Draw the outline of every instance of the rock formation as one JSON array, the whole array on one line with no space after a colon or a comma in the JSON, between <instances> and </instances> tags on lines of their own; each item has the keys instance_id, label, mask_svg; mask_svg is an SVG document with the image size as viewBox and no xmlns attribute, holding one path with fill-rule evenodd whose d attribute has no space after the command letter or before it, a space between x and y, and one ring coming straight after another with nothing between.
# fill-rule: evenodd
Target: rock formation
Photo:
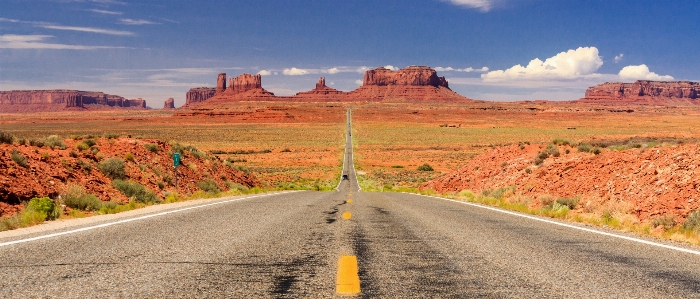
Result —
<instances>
[{"instance_id":1,"label":"rock formation","mask_svg":"<svg viewBox=\"0 0 700 299\"><path fill-rule=\"evenodd\" d=\"M373 101L396 102L458 102L473 101L465 97L456 93L449 88L448 83L444 77L438 77L436 71L426 66L411 66L397 71L392 71L382 67L373 70L369 70L365 72L362 86L347 95L354 101Z\"/></svg>"},{"instance_id":2,"label":"rock formation","mask_svg":"<svg viewBox=\"0 0 700 299\"><path fill-rule=\"evenodd\" d=\"M410 66L404 69L393 71L382 67L366 71L363 82L363 86L351 92L344 92L326 86L325 78L321 77L312 91L300 92L290 97L279 97L261 87L261 75L243 74L237 77L228 79L228 86L221 81L227 76L223 73L218 75L216 88L193 88L187 94L187 101L185 106L189 109L200 110L204 113L213 115L213 110L225 109L226 103L245 101L278 101L301 102L353 102L357 101L368 102L466 102L471 100L454 92L449 88L447 80L443 77L438 77L436 71L426 66ZM184 113L188 115L192 113Z\"/></svg>"},{"instance_id":3,"label":"rock formation","mask_svg":"<svg viewBox=\"0 0 700 299\"><path fill-rule=\"evenodd\" d=\"M226 90L226 73L220 73L217 79L216 92L222 92Z\"/></svg>"},{"instance_id":4,"label":"rock formation","mask_svg":"<svg viewBox=\"0 0 700 299\"><path fill-rule=\"evenodd\" d=\"M164 106L163 109L175 109L174 103L174 99L173 98L169 98L164 102Z\"/></svg>"},{"instance_id":5,"label":"rock formation","mask_svg":"<svg viewBox=\"0 0 700 299\"><path fill-rule=\"evenodd\" d=\"M657 81L639 80L633 83L608 82L588 88L583 99L577 102L604 104L647 104L656 105L697 104L696 101L700 95L700 83L687 81Z\"/></svg>"},{"instance_id":6,"label":"rock formation","mask_svg":"<svg viewBox=\"0 0 700 299\"><path fill-rule=\"evenodd\" d=\"M72 90L15 90L13 91L0 91L0 112L30 112L59 111L68 108L92 108L96 109L113 107L116 108L129 108L146 109L146 102L142 99L135 99L131 100L119 96L106 94L102 92L96 92Z\"/></svg>"},{"instance_id":7,"label":"rock formation","mask_svg":"<svg viewBox=\"0 0 700 299\"><path fill-rule=\"evenodd\" d=\"M214 96L216 89L208 87L200 87L196 88L192 88L187 92L186 97L186 101L185 106L193 103L202 102Z\"/></svg>"},{"instance_id":8,"label":"rock formation","mask_svg":"<svg viewBox=\"0 0 700 299\"><path fill-rule=\"evenodd\" d=\"M308 99L321 97L331 99L342 98L344 99L347 94L346 92L343 92L330 87L326 86L324 77L320 77L318 83L317 81L316 86L313 90L306 92L300 92L295 95L295 98L308 98Z\"/></svg>"},{"instance_id":9,"label":"rock formation","mask_svg":"<svg viewBox=\"0 0 700 299\"><path fill-rule=\"evenodd\" d=\"M399 85L418 86L429 86L438 87L440 86L448 88L448 83L444 77L438 77L436 71L426 66L409 66L409 67L396 71L392 71L383 67L378 68L373 70L369 70L365 72L363 80L363 86L375 85L378 86Z\"/></svg>"}]
</instances>

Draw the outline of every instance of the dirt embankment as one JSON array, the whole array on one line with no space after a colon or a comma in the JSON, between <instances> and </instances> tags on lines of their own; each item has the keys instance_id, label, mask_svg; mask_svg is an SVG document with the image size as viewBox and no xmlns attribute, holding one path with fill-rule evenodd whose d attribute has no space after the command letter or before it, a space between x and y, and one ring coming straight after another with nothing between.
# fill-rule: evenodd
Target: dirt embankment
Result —
<instances>
[{"instance_id":1,"label":"dirt embankment","mask_svg":"<svg viewBox=\"0 0 700 299\"><path fill-rule=\"evenodd\" d=\"M700 147L696 144L681 144L647 148L634 148L623 150L604 150L598 155L587 152L578 152L577 148L563 145L557 146L560 156L546 158L540 166L532 162L545 149L545 145L514 145L495 148L474 158L467 164L453 172L422 185L420 189L433 189L439 192L451 192L465 190L480 192L507 186L515 186L517 191L526 196L536 199L546 195L558 197L581 197L577 208L584 209L591 205L602 206L613 202L631 205L631 213L643 221L671 214L678 220L684 219L689 213L700 208ZM539 205L538 200L533 200L533 205Z\"/></svg>"},{"instance_id":2,"label":"dirt embankment","mask_svg":"<svg viewBox=\"0 0 700 299\"><path fill-rule=\"evenodd\" d=\"M209 179L215 181L221 190L228 190L226 182L236 183L248 187L259 186L258 180L213 155L208 155L191 147L185 147L154 140L125 138L113 139L100 138L87 141L91 146L85 146L87 140L63 140L64 146L55 146L52 150L47 144L40 147L36 145L0 144L0 217L11 215L22 209L21 203L35 197L47 197L55 198L65 190L68 184L82 185L88 193L94 194L104 201L117 200L125 203L129 200L111 185L113 180L100 171L100 163L111 158L123 159L125 167L126 179L137 182L152 190L160 197L164 198L164 191L176 191L182 193L192 193L200 189L196 183ZM173 151L182 151L182 164L178 169L178 183L177 190L173 185L174 181L173 162L171 155Z\"/></svg>"}]
</instances>

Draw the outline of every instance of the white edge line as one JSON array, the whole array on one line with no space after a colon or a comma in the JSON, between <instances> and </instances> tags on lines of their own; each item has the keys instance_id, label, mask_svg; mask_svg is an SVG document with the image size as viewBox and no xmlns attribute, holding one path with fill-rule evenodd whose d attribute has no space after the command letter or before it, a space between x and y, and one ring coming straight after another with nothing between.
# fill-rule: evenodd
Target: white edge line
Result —
<instances>
[{"instance_id":1,"label":"white edge line","mask_svg":"<svg viewBox=\"0 0 700 299\"><path fill-rule=\"evenodd\" d=\"M613 237L635 242L683 252L698 255L700 255L700 251L669 245L659 243L632 237L615 234L578 226L541 218L533 216L510 211L488 206L445 198L418 194L413 193L401 192L402 193L415 195L449 201L476 207L520 217L565 227L579 230L602 235Z\"/></svg>"},{"instance_id":2,"label":"white edge line","mask_svg":"<svg viewBox=\"0 0 700 299\"><path fill-rule=\"evenodd\" d=\"M260 197L276 195L284 193L299 192L301 191L288 191L286 192L280 192L257 195L227 200L179 209L152 214L102 224L61 232L45 235L24 239L0 243L0 247L44 239L49 238L70 234L106 227L119 224L161 216L174 213L216 205Z\"/></svg>"}]
</instances>

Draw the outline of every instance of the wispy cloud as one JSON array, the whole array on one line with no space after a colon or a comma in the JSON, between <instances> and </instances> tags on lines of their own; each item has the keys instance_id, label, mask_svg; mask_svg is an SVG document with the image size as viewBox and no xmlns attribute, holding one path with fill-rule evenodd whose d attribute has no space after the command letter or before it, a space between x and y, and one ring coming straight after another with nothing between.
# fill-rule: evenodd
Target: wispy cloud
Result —
<instances>
[{"instance_id":1,"label":"wispy cloud","mask_svg":"<svg viewBox=\"0 0 700 299\"><path fill-rule=\"evenodd\" d=\"M618 63L623 60L624 54L622 53L614 57L614 63Z\"/></svg>"},{"instance_id":2,"label":"wispy cloud","mask_svg":"<svg viewBox=\"0 0 700 299\"><path fill-rule=\"evenodd\" d=\"M28 21L24 21L13 19L4 18L0 18L0 22L7 22L14 23L29 24L41 28L57 30L61 30L74 31L94 33L111 35L124 36L130 36L135 34L129 31L116 30L100 28L90 27L68 26L59 25L51 23L44 22Z\"/></svg>"},{"instance_id":3,"label":"wispy cloud","mask_svg":"<svg viewBox=\"0 0 700 299\"><path fill-rule=\"evenodd\" d=\"M91 9L87 11L89 11L101 14L116 15L120 15L124 14L122 12L114 11L105 10L97 9Z\"/></svg>"},{"instance_id":4,"label":"wispy cloud","mask_svg":"<svg viewBox=\"0 0 700 299\"><path fill-rule=\"evenodd\" d=\"M43 41L54 36L48 35L19 35L8 34L4 35L0 35L0 49L44 49L67 50L85 50L108 49L113 49L124 48L126 47L97 46L73 45L63 44L47 43Z\"/></svg>"},{"instance_id":5,"label":"wispy cloud","mask_svg":"<svg viewBox=\"0 0 700 299\"><path fill-rule=\"evenodd\" d=\"M496 0L443 0L443 1L459 6L472 9L477 9L483 12L487 12L491 10L494 6Z\"/></svg>"},{"instance_id":6,"label":"wispy cloud","mask_svg":"<svg viewBox=\"0 0 700 299\"><path fill-rule=\"evenodd\" d=\"M154 22L142 19L138 19L136 20L127 18L125 19L120 19L120 24L131 25L143 25L162 24L160 23Z\"/></svg>"},{"instance_id":7,"label":"wispy cloud","mask_svg":"<svg viewBox=\"0 0 700 299\"><path fill-rule=\"evenodd\" d=\"M293 68L284 69L282 73L285 75L294 76L300 75L304 75L311 74L312 72L312 71L304 69L299 69L295 67L291 67Z\"/></svg>"},{"instance_id":8,"label":"wispy cloud","mask_svg":"<svg viewBox=\"0 0 700 299\"><path fill-rule=\"evenodd\" d=\"M489 71L489 67L484 67L477 69L470 67L459 69L461 68L445 67L435 67L434 69L437 71L441 72L445 71L468 72L466 73L474 72L485 72Z\"/></svg>"},{"instance_id":9,"label":"wispy cloud","mask_svg":"<svg viewBox=\"0 0 700 299\"><path fill-rule=\"evenodd\" d=\"M61 30L74 31L94 33L122 36L127 36L134 35L134 33L129 31L114 30L108 29L89 27L68 26L56 25L36 25L39 27L48 29Z\"/></svg>"}]
</instances>

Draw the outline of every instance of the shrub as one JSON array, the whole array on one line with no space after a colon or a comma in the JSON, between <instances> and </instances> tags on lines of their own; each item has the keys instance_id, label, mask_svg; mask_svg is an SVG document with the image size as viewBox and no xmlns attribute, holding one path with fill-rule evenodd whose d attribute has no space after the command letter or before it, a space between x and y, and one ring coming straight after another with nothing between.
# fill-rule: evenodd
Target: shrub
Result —
<instances>
[{"instance_id":1,"label":"shrub","mask_svg":"<svg viewBox=\"0 0 700 299\"><path fill-rule=\"evenodd\" d=\"M44 140L44 144L52 149L56 147L60 149L66 149L66 144L56 135L52 135L50 136L45 138Z\"/></svg>"},{"instance_id":2,"label":"shrub","mask_svg":"<svg viewBox=\"0 0 700 299\"><path fill-rule=\"evenodd\" d=\"M20 153L17 149L13 149L11 152L11 159L17 164L25 168L29 166L28 162L26 157Z\"/></svg>"},{"instance_id":3,"label":"shrub","mask_svg":"<svg viewBox=\"0 0 700 299\"><path fill-rule=\"evenodd\" d=\"M686 229L697 231L700 231L700 210L696 210L696 211L691 212L686 218L685 222L683 222L682 227Z\"/></svg>"},{"instance_id":4,"label":"shrub","mask_svg":"<svg viewBox=\"0 0 700 299\"><path fill-rule=\"evenodd\" d=\"M206 179L206 180L196 183L197 186L204 191L210 193L219 193L220 191L219 184L218 186L217 182L211 179Z\"/></svg>"},{"instance_id":5,"label":"shrub","mask_svg":"<svg viewBox=\"0 0 700 299\"><path fill-rule=\"evenodd\" d=\"M105 138L110 139L115 139L120 137L120 134L114 133L106 133L105 136Z\"/></svg>"},{"instance_id":6,"label":"shrub","mask_svg":"<svg viewBox=\"0 0 700 299\"><path fill-rule=\"evenodd\" d=\"M93 155L97 155L100 151L98 147L96 146L92 146L90 147L90 151Z\"/></svg>"},{"instance_id":7,"label":"shrub","mask_svg":"<svg viewBox=\"0 0 700 299\"><path fill-rule=\"evenodd\" d=\"M50 198L46 197L40 198L32 198L27 205L26 210L28 213L35 212L40 214L44 216L36 218L41 218L41 222L48 219L54 219L56 216L54 212L56 206L54 202Z\"/></svg>"},{"instance_id":8,"label":"shrub","mask_svg":"<svg viewBox=\"0 0 700 299\"><path fill-rule=\"evenodd\" d=\"M123 194L128 198L132 198L137 201L143 203L153 203L159 201L158 197L151 190L140 184L135 182L125 181L119 179L112 181L112 186Z\"/></svg>"},{"instance_id":9,"label":"shrub","mask_svg":"<svg viewBox=\"0 0 700 299\"><path fill-rule=\"evenodd\" d=\"M134 162L134 158L133 154L129 153L125 154L125 160L132 162Z\"/></svg>"},{"instance_id":10,"label":"shrub","mask_svg":"<svg viewBox=\"0 0 700 299\"><path fill-rule=\"evenodd\" d=\"M160 181L156 183L158 184L157 185L161 190L165 188L165 186L164 182Z\"/></svg>"},{"instance_id":11,"label":"shrub","mask_svg":"<svg viewBox=\"0 0 700 299\"><path fill-rule=\"evenodd\" d=\"M669 229L675 226L676 222L673 216L671 215L666 215L655 219L651 221L651 226L654 227L663 226L665 230L666 229Z\"/></svg>"},{"instance_id":12,"label":"shrub","mask_svg":"<svg viewBox=\"0 0 700 299\"><path fill-rule=\"evenodd\" d=\"M391 168L404 168L404 166L402 165L392 165Z\"/></svg>"},{"instance_id":13,"label":"shrub","mask_svg":"<svg viewBox=\"0 0 700 299\"><path fill-rule=\"evenodd\" d=\"M529 174L530 172L531 174L531 169L530 168L526 168L525 171L525 172Z\"/></svg>"},{"instance_id":14,"label":"shrub","mask_svg":"<svg viewBox=\"0 0 700 299\"><path fill-rule=\"evenodd\" d=\"M602 151L602 149L598 147L595 147L591 149L591 153L595 154L596 155L600 154Z\"/></svg>"},{"instance_id":15,"label":"shrub","mask_svg":"<svg viewBox=\"0 0 700 299\"><path fill-rule=\"evenodd\" d=\"M505 162L502 162L500 166L501 168L505 168L507 166L507 162L503 161Z\"/></svg>"},{"instance_id":16,"label":"shrub","mask_svg":"<svg viewBox=\"0 0 700 299\"><path fill-rule=\"evenodd\" d=\"M97 144L95 140L93 139L86 139L81 142L89 147L95 146Z\"/></svg>"},{"instance_id":17,"label":"shrub","mask_svg":"<svg viewBox=\"0 0 700 299\"><path fill-rule=\"evenodd\" d=\"M2 131L0 131L0 143L11 144L13 144L13 135L12 135L9 133Z\"/></svg>"},{"instance_id":18,"label":"shrub","mask_svg":"<svg viewBox=\"0 0 700 299\"><path fill-rule=\"evenodd\" d=\"M544 161L544 159L543 159L538 156L534 159L533 160L533 164L538 165L538 166L542 164Z\"/></svg>"},{"instance_id":19,"label":"shrub","mask_svg":"<svg viewBox=\"0 0 700 299\"><path fill-rule=\"evenodd\" d=\"M19 144L21 145L25 145L29 142L24 138L22 138L18 140Z\"/></svg>"},{"instance_id":20,"label":"shrub","mask_svg":"<svg viewBox=\"0 0 700 299\"><path fill-rule=\"evenodd\" d=\"M570 141L565 139L557 138L558 139L554 139L552 143L555 145L571 145L571 143Z\"/></svg>"},{"instance_id":21,"label":"shrub","mask_svg":"<svg viewBox=\"0 0 700 299\"><path fill-rule=\"evenodd\" d=\"M578 205L579 199L578 197L575 197L571 198L560 198L555 201L555 203L557 203L561 205L566 206L571 210L572 210Z\"/></svg>"},{"instance_id":22,"label":"shrub","mask_svg":"<svg viewBox=\"0 0 700 299\"><path fill-rule=\"evenodd\" d=\"M434 171L433 167L426 163L422 165L417 168L418 171Z\"/></svg>"},{"instance_id":23,"label":"shrub","mask_svg":"<svg viewBox=\"0 0 700 299\"><path fill-rule=\"evenodd\" d=\"M77 158L78 157L78 153L72 150L69 152L69 156L73 158Z\"/></svg>"},{"instance_id":24,"label":"shrub","mask_svg":"<svg viewBox=\"0 0 700 299\"><path fill-rule=\"evenodd\" d=\"M69 185L63 197L64 203L67 206L74 209L92 211L97 211L101 209L102 205L102 201L96 196L92 194L87 193L82 186L73 184Z\"/></svg>"},{"instance_id":25,"label":"shrub","mask_svg":"<svg viewBox=\"0 0 700 299\"><path fill-rule=\"evenodd\" d=\"M92 168L92 167L89 163L85 162L84 161L79 159L77 162L78 166L86 172L88 173L91 172Z\"/></svg>"},{"instance_id":26,"label":"shrub","mask_svg":"<svg viewBox=\"0 0 700 299\"><path fill-rule=\"evenodd\" d=\"M281 151L282 152L293 152L288 148L286 148Z\"/></svg>"},{"instance_id":27,"label":"shrub","mask_svg":"<svg viewBox=\"0 0 700 299\"><path fill-rule=\"evenodd\" d=\"M126 178L126 173L125 169L124 160L117 158L112 158L101 161L98 165L99 170L108 177L114 180L118 179L122 180Z\"/></svg>"},{"instance_id":28,"label":"shrub","mask_svg":"<svg viewBox=\"0 0 700 299\"><path fill-rule=\"evenodd\" d=\"M76 149L78 149L80 151L84 151L89 149L91 147L86 144L87 143L81 142L76 145Z\"/></svg>"},{"instance_id":29,"label":"shrub","mask_svg":"<svg viewBox=\"0 0 700 299\"><path fill-rule=\"evenodd\" d=\"M157 153L159 152L159 148L157 144L149 143L145 144L144 143L144 148L145 148L149 151L153 153Z\"/></svg>"},{"instance_id":30,"label":"shrub","mask_svg":"<svg viewBox=\"0 0 700 299\"><path fill-rule=\"evenodd\" d=\"M583 143L577 147L578 152L591 152L592 148L591 144Z\"/></svg>"},{"instance_id":31,"label":"shrub","mask_svg":"<svg viewBox=\"0 0 700 299\"><path fill-rule=\"evenodd\" d=\"M31 146L35 146L40 148L44 146L44 142L41 140L30 140L29 143Z\"/></svg>"},{"instance_id":32,"label":"shrub","mask_svg":"<svg viewBox=\"0 0 700 299\"><path fill-rule=\"evenodd\" d=\"M249 188L241 184L236 183L232 182L226 182L225 184L232 190L237 190L241 192L246 192L250 189Z\"/></svg>"}]
</instances>

